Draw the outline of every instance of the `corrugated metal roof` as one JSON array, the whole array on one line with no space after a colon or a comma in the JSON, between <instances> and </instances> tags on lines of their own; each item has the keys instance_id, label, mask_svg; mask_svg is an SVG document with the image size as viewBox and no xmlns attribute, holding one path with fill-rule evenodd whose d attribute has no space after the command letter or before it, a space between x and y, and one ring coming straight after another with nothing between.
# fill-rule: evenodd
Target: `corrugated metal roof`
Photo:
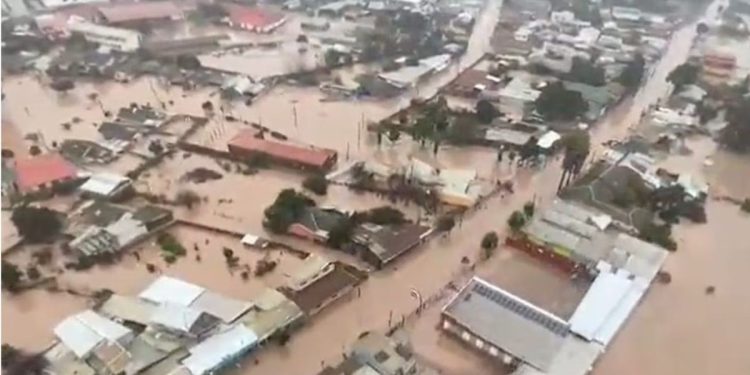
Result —
<instances>
[{"instance_id":1,"label":"corrugated metal roof","mask_svg":"<svg viewBox=\"0 0 750 375\"><path fill-rule=\"evenodd\" d=\"M250 312L242 318L242 322L255 333L259 341L263 341L275 333L286 328L288 326L301 318L303 314L299 307L285 296L274 289L266 288L260 295L253 299L254 306Z\"/></svg>"},{"instance_id":2,"label":"corrugated metal roof","mask_svg":"<svg viewBox=\"0 0 750 375\"><path fill-rule=\"evenodd\" d=\"M548 369L561 347L568 333L568 323L556 316L532 304L475 276L444 309L443 313L489 343L542 370Z\"/></svg>"},{"instance_id":3,"label":"corrugated metal roof","mask_svg":"<svg viewBox=\"0 0 750 375\"><path fill-rule=\"evenodd\" d=\"M190 308L200 311L206 312L221 319L225 323L231 323L248 310L249 310L252 305L250 302L237 300L229 298L211 291L205 291L191 303Z\"/></svg>"},{"instance_id":4,"label":"corrugated metal roof","mask_svg":"<svg viewBox=\"0 0 750 375\"><path fill-rule=\"evenodd\" d=\"M187 333L191 331L192 328L201 316L202 312L192 308L171 303L162 303L155 308L150 318L150 323L157 324L167 328Z\"/></svg>"},{"instance_id":5,"label":"corrugated metal roof","mask_svg":"<svg viewBox=\"0 0 750 375\"><path fill-rule=\"evenodd\" d=\"M119 341L133 334L129 329L102 316L91 310L87 310L80 313L70 316L61 322L54 328L54 332L58 339L79 357L83 357L90 353L96 346L105 341Z\"/></svg>"},{"instance_id":6,"label":"corrugated metal roof","mask_svg":"<svg viewBox=\"0 0 750 375\"><path fill-rule=\"evenodd\" d=\"M277 159L294 162L313 167L320 168L324 167L330 160L336 156L336 152L333 150L296 145L289 143L283 143L266 139L256 138L256 131L242 131L230 141L229 145L236 148L261 153Z\"/></svg>"},{"instance_id":7,"label":"corrugated metal roof","mask_svg":"<svg viewBox=\"0 0 750 375\"><path fill-rule=\"evenodd\" d=\"M105 315L128 321L130 321L146 325L150 322L150 319L156 307L155 305L138 298L129 296L125 296L114 294L106 301L102 305L99 309L99 312Z\"/></svg>"},{"instance_id":8,"label":"corrugated metal roof","mask_svg":"<svg viewBox=\"0 0 750 375\"><path fill-rule=\"evenodd\" d=\"M627 275L623 274L616 274L609 272L604 272L599 274L594 281L569 321L571 325L571 331L590 341L595 340L598 336L599 331L616 307L622 300L632 285L633 280L628 279Z\"/></svg>"},{"instance_id":9,"label":"corrugated metal roof","mask_svg":"<svg viewBox=\"0 0 750 375\"><path fill-rule=\"evenodd\" d=\"M24 158L16 160L15 164L16 182L20 191L25 192L32 190L41 185L48 184L53 182L73 178L77 176L76 167L58 154L54 153L50 153L29 158Z\"/></svg>"},{"instance_id":10,"label":"corrugated metal roof","mask_svg":"<svg viewBox=\"0 0 750 375\"><path fill-rule=\"evenodd\" d=\"M187 307L206 290L199 286L177 279L167 276L161 276L140 293L139 297L155 303L171 303Z\"/></svg>"},{"instance_id":11,"label":"corrugated metal roof","mask_svg":"<svg viewBox=\"0 0 750 375\"><path fill-rule=\"evenodd\" d=\"M233 360L257 344L258 339L254 332L243 325L236 325L228 330L212 336L190 349L190 356L183 360L183 365L188 368L191 374L196 375L204 375L221 366L227 361Z\"/></svg>"},{"instance_id":12,"label":"corrugated metal roof","mask_svg":"<svg viewBox=\"0 0 750 375\"><path fill-rule=\"evenodd\" d=\"M126 177L111 173L105 173L99 173L92 176L82 185L78 188L82 191L103 196L107 196L115 192L122 184L129 183L130 179Z\"/></svg>"}]
</instances>

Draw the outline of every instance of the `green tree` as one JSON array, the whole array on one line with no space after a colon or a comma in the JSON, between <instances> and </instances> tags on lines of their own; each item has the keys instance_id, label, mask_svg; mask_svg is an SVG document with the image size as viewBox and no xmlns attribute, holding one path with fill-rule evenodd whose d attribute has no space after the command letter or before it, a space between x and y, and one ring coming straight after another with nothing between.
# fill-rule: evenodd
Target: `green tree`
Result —
<instances>
[{"instance_id":1,"label":"green tree","mask_svg":"<svg viewBox=\"0 0 750 375\"><path fill-rule=\"evenodd\" d=\"M364 212L355 214L355 216L362 218L359 220L381 225L396 225L406 223L406 218L403 212L390 206L380 206L382 207L377 207Z\"/></svg>"},{"instance_id":2,"label":"green tree","mask_svg":"<svg viewBox=\"0 0 750 375\"><path fill-rule=\"evenodd\" d=\"M629 62L621 74L618 78L618 81L629 90L633 91L640 86L645 72L645 59L642 54L639 53L634 56L634 59Z\"/></svg>"},{"instance_id":3,"label":"green tree","mask_svg":"<svg viewBox=\"0 0 750 375\"><path fill-rule=\"evenodd\" d=\"M508 219L507 223L511 230L515 232L519 231L526 223L526 216L522 212L518 211L514 211Z\"/></svg>"},{"instance_id":4,"label":"green tree","mask_svg":"<svg viewBox=\"0 0 750 375\"><path fill-rule=\"evenodd\" d=\"M492 122L495 118L499 116L499 112L495 106L487 100L482 99L477 102L476 107L476 114L478 119L481 123L488 124Z\"/></svg>"},{"instance_id":5,"label":"green tree","mask_svg":"<svg viewBox=\"0 0 750 375\"><path fill-rule=\"evenodd\" d=\"M497 247L499 243L499 239L498 234L494 231L486 233L483 237L480 245L483 250L483 255L484 259L489 259L492 255Z\"/></svg>"},{"instance_id":6,"label":"green tree","mask_svg":"<svg viewBox=\"0 0 750 375\"><path fill-rule=\"evenodd\" d=\"M689 63L683 63L670 72L667 77L667 81L673 84L675 88L675 92L679 92L686 85L693 84L697 81L699 72L699 67L693 64Z\"/></svg>"},{"instance_id":7,"label":"green tree","mask_svg":"<svg viewBox=\"0 0 750 375\"><path fill-rule=\"evenodd\" d=\"M535 206L534 202L530 201L525 203L523 207L523 211L526 217L528 218L532 218L535 212Z\"/></svg>"},{"instance_id":8,"label":"green tree","mask_svg":"<svg viewBox=\"0 0 750 375\"><path fill-rule=\"evenodd\" d=\"M191 209L202 200L198 194L191 190L185 189L178 192L175 198L175 203L178 205L182 205L189 209Z\"/></svg>"},{"instance_id":9,"label":"green tree","mask_svg":"<svg viewBox=\"0 0 750 375\"><path fill-rule=\"evenodd\" d=\"M575 82L579 82L594 86L601 86L605 84L605 73L603 67L597 66L587 59L577 57L573 59L571 70L567 76L568 79Z\"/></svg>"},{"instance_id":10,"label":"green tree","mask_svg":"<svg viewBox=\"0 0 750 375\"><path fill-rule=\"evenodd\" d=\"M677 243L671 238L671 225L667 223L660 225L650 223L639 231L639 237L645 241L656 244L663 247L668 250L673 251L677 251Z\"/></svg>"},{"instance_id":11,"label":"green tree","mask_svg":"<svg viewBox=\"0 0 750 375\"><path fill-rule=\"evenodd\" d=\"M750 213L750 198L746 198L742 203L741 206L741 210L743 210L745 212Z\"/></svg>"},{"instance_id":12,"label":"green tree","mask_svg":"<svg viewBox=\"0 0 750 375\"><path fill-rule=\"evenodd\" d=\"M11 292L16 292L20 286L20 284L23 274L15 264L2 260L2 265L1 273L2 283L2 288Z\"/></svg>"},{"instance_id":13,"label":"green tree","mask_svg":"<svg viewBox=\"0 0 750 375\"><path fill-rule=\"evenodd\" d=\"M569 184L571 180L579 174L590 151L590 135L585 131L581 130L577 130L568 134L561 140L564 148L563 171L558 187L558 191Z\"/></svg>"},{"instance_id":14,"label":"green tree","mask_svg":"<svg viewBox=\"0 0 750 375\"><path fill-rule=\"evenodd\" d=\"M750 153L750 99L745 99L740 102L731 106L727 111L726 115L727 125L720 133L719 142L731 150L738 153Z\"/></svg>"},{"instance_id":15,"label":"green tree","mask_svg":"<svg viewBox=\"0 0 750 375\"><path fill-rule=\"evenodd\" d=\"M328 181L323 174L315 174L307 177L302 183L303 187L309 190L318 195L326 195L328 187Z\"/></svg>"},{"instance_id":16,"label":"green tree","mask_svg":"<svg viewBox=\"0 0 750 375\"><path fill-rule=\"evenodd\" d=\"M588 105L579 92L566 89L562 82L557 81L549 84L544 88L535 102L537 111L549 121L570 121L575 119L588 110Z\"/></svg>"},{"instance_id":17,"label":"green tree","mask_svg":"<svg viewBox=\"0 0 750 375\"><path fill-rule=\"evenodd\" d=\"M21 206L14 209L11 219L19 234L26 240L32 243L38 243L51 241L57 236L62 228L62 223L58 213L47 208L40 208L29 206Z\"/></svg>"},{"instance_id":18,"label":"green tree","mask_svg":"<svg viewBox=\"0 0 750 375\"><path fill-rule=\"evenodd\" d=\"M336 225L329 231L327 241L327 245L335 249L344 249L345 246L351 242L351 238L354 232L356 225L355 221L350 218L345 218L336 223Z\"/></svg>"},{"instance_id":19,"label":"green tree","mask_svg":"<svg viewBox=\"0 0 750 375\"><path fill-rule=\"evenodd\" d=\"M264 225L271 231L278 234L286 232L289 226L297 220L305 211L309 207L315 206L315 202L311 199L303 194L297 192L293 189L284 189L279 194L273 204L264 210L264 217L265 215Z\"/></svg>"},{"instance_id":20,"label":"green tree","mask_svg":"<svg viewBox=\"0 0 750 375\"><path fill-rule=\"evenodd\" d=\"M441 232L447 232L452 230L455 225L455 220L453 216L451 215L443 215L438 218L436 225L436 229Z\"/></svg>"}]
</instances>

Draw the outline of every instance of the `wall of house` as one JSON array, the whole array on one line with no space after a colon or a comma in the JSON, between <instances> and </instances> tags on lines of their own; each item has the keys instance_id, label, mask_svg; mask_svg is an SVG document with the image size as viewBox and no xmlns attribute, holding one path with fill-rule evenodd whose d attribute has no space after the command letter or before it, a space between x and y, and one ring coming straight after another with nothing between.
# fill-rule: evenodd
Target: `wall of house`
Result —
<instances>
[{"instance_id":1,"label":"wall of house","mask_svg":"<svg viewBox=\"0 0 750 375\"><path fill-rule=\"evenodd\" d=\"M580 271L583 267L569 258L570 254L568 251L567 256L559 248L557 252L548 247L540 245L524 237L517 238L513 237L506 237L505 244L525 252L530 255L536 258L552 264L560 268L566 272L573 273Z\"/></svg>"},{"instance_id":2,"label":"wall of house","mask_svg":"<svg viewBox=\"0 0 750 375\"><path fill-rule=\"evenodd\" d=\"M466 345L498 361L503 362L508 357L512 357L516 362L518 359L499 348L485 341L480 337L474 334L466 327L457 322L453 319L445 315L443 315L441 319L440 328L444 331L458 339L462 340Z\"/></svg>"}]
</instances>

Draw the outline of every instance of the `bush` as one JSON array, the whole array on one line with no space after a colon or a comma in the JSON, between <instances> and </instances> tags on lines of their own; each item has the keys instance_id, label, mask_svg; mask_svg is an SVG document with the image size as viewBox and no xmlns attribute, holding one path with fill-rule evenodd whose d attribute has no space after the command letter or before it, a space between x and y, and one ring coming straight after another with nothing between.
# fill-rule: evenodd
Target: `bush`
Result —
<instances>
[{"instance_id":1,"label":"bush","mask_svg":"<svg viewBox=\"0 0 750 375\"><path fill-rule=\"evenodd\" d=\"M499 238L496 232L492 231L485 234L481 242L481 246L483 250L483 257L485 260L490 258L493 254L499 243Z\"/></svg>"},{"instance_id":2,"label":"bush","mask_svg":"<svg viewBox=\"0 0 750 375\"><path fill-rule=\"evenodd\" d=\"M272 260L271 261L263 259L257 261L254 272L255 276L262 276L273 271L277 267L277 262Z\"/></svg>"},{"instance_id":3,"label":"bush","mask_svg":"<svg viewBox=\"0 0 750 375\"><path fill-rule=\"evenodd\" d=\"M528 220L529 219L533 217L535 210L535 206L534 202L527 202L523 207L523 211Z\"/></svg>"},{"instance_id":4,"label":"bush","mask_svg":"<svg viewBox=\"0 0 750 375\"><path fill-rule=\"evenodd\" d=\"M671 227L669 224L657 225L652 223L640 230L639 237L645 241L661 246L670 251L677 251L677 243L671 238Z\"/></svg>"},{"instance_id":5,"label":"bush","mask_svg":"<svg viewBox=\"0 0 750 375\"><path fill-rule=\"evenodd\" d=\"M177 258L174 254L170 253L163 253L162 256L164 260L167 264L172 264L176 262Z\"/></svg>"},{"instance_id":6,"label":"bush","mask_svg":"<svg viewBox=\"0 0 750 375\"><path fill-rule=\"evenodd\" d=\"M48 242L53 239L60 231L62 227L62 223L56 212L46 208L39 208L28 206L22 206L14 209L11 218L11 220L22 237L32 243Z\"/></svg>"},{"instance_id":7,"label":"bush","mask_svg":"<svg viewBox=\"0 0 750 375\"><path fill-rule=\"evenodd\" d=\"M361 216L361 221L374 223L380 225L397 225L405 223L406 219L404 213L397 209L389 206L383 206L371 209L362 213L358 213L354 216Z\"/></svg>"},{"instance_id":8,"label":"bush","mask_svg":"<svg viewBox=\"0 0 750 375\"><path fill-rule=\"evenodd\" d=\"M507 223L510 228L515 232L519 231L526 223L526 216L519 211L514 211L508 219Z\"/></svg>"},{"instance_id":9,"label":"bush","mask_svg":"<svg viewBox=\"0 0 750 375\"><path fill-rule=\"evenodd\" d=\"M187 253L186 249L182 246L172 234L168 233L161 233L157 238L157 242L165 254L169 254L175 257L183 256Z\"/></svg>"},{"instance_id":10,"label":"bush","mask_svg":"<svg viewBox=\"0 0 750 375\"><path fill-rule=\"evenodd\" d=\"M444 215L440 217L439 217L436 224L436 228L438 231L445 232L452 230L455 225L455 220L453 216L451 215Z\"/></svg>"},{"instance_id":11,"label":"bush","mask_svg":"<svg viewBox=\"0 0 750 375\"><path fill-rule=\"evenodd\" d=\"M745 213L746 212L750 213L750 198L746 198L741 205L741 211L742 209Z\"/></svg>"},{"instance_id":12,"label":"bush","mask_svg":"<svg viewBox=\"0 0 750 375\"><path fill-rule=\"evenodd\" d=\"M29 266L26 271L26 274L30 281L31 280L38 280L41 276L41 274L37 267L33 266Z\"/></svg>"},{"instance_id":13,"label":"bush","mask_svg":"<svg viewBox=\"0 0 750 375\"><path fill-rule=\"evenodd\" d=\"M318 195L326 195L328 186L328 182L324 175L320 174L316 174L308 177L302 183L303 187L309 190Z\"/></svg>"},{"instance_id":14,"label":"bush","mask_svg":"<svg viewBox=\"0 0 750 375\"><path fill-rule=\"evenodd\" d=\"M2 282L2 288L11 292L14 292L18 290L23 274L15 264L4 261L2 261L2 270L1 274Z\"/></svg>"}]
</instances>

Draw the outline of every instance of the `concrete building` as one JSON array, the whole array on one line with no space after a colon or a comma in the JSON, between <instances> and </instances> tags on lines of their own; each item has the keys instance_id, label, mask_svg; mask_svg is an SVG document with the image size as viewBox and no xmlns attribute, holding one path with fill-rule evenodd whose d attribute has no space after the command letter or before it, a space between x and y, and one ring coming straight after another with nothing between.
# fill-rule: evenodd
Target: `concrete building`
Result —
<instances>
[{"instance_id":1,"label":"concrete building","mask_svg":"<svg viewBox=\"0 0 750 375\"><path fill-rule=\"evenodd\" d=\"M532 88L530 84L524 79L520 77L516 77L507 84L504 88L500 90L499 97L499 111L507 117L516 120L520 120L533 111L534 107L534 103L541 93L541 91Z\"/></svg>"},{"instance_id":2,"label":"concrete building","mask_svg":"<svg viewBox=\"0 0 750 375\"><path fill-rule=\"evenodd\" d=\"M257 133L253 131L242 131L228 143L228 148L229 152L239 157L244 157L251 158L260 155L268 157L278 162L292 166L308 169L326 170L331 168L336 163L337 157L337 152L333 150L292 144L287 142L266 139L259 137Z\"/></svg>"},{"instance_id":3,"label":"concrete building","mask_svg":"<svg viewBox=\"0 0 750 375\"><path fill-rule=\"evenodd\" d=\"M87 41L111 48L118 51L125 52L133 52L139 49L141 45L142 37L140 33L132 30L99 25L85 21L74 21L69 24L69 30L73 33L81 34Z\"/></svg>"}]
</instances>

